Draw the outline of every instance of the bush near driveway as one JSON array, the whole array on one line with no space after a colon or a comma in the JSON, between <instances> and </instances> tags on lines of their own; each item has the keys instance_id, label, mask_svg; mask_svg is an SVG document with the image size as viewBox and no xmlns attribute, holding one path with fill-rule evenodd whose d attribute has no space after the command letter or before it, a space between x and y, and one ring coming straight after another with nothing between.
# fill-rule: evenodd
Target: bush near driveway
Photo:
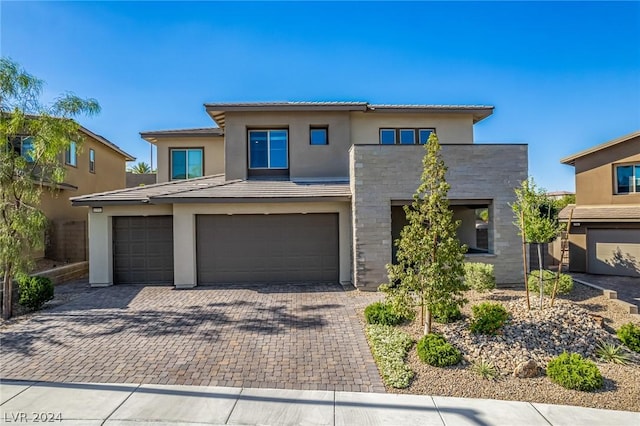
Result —
<instances>
[{"instance_id":1,"label":"bush near driveway","mask_svg":"<svg viewBox=\"0 0 640 426\"><path fill-rule=\"evenodd\" d=\"M496 287L496 283L494 271L494 266L495 265L477 262L469 262L464 264L465 276L465 282L468 287L479 292L483 292L494 289Z\"/></svg>"},{"instance_id":2,"label":"bush near driveway","mask_svg":"<svg viewBox=\"0 0 640 426\"><path fill-rule=\"evenodd\" d=\"M543 291L545 295L550 296L552 295L554 285L556 277L556 273L548 270L543 270ZM561 273L558 285L557 294L569 294L573 288L573 281L570 275ZM540 274L539 270L533 270L528 276L528 286L530 291L534 293L539 293L539 278Z\"/></svg>"},{"instance_id":3,"label":"bush near driveway","mask_svg":"<svg viewBox=\"0 0 640 426\"><path fill-rule=\"evenodd\" d=\"M406 388L415 374L404 361L407 354L414 342L413 338L407 334L391 326L374 324L366 326L366 336L385 385L396 388Z\"/></svg>"},{"instance_id":4,"label":"bush near driveway","mask_svg":"<svg viewBox=\"0 0 640 426\"><path fill-rule=\"evenodd\" d=\"M640 327L630 322L620 327L617 331L617 335L624 345L625 345L630 349L635 352L640 352Z\"/></svg>"},{"instance_id":5,"label":"bush near driveway","mask_svg":"<svg viewBox=\"0 0 640 426\"><path fill-rule=\"evenodd\" d=\"M395 312L395 311L391 305L381 301L380 302L376 302L369 305L365 308L364 313L366 320L368 324L392 325L396 325L404 321L404 317Z\"/></svg>"},{"instance_id":6,"label":"bush near driveway","mask_svg":"<svg viewBox=\"0 0 640 426\"><path fill-rule=\"evenodd\" d=\"M556 383L566 388L575 390L586 391L592 391L601 388L604 382L598 367L593 362L586 359L576 353L569 353L565 352L551 360L547 367L547 376Z\"/></svg>"},{"instance_id":7,"label":"bush near driveway","mask_svg":"<svg viewBox=\"0 0 640 426\"><path fill-rule=\"evenodd\" d=\"M427 364L437 367L444 367L454 365L460 362L462 358L461 354L454 346L447 342L445 338L441 335L431 333L433 334L428 334L421 338L417 345L417 352L420 359Z\"/></svg>"},{"instance_id":8,"label":"bush near driveway","mask_svg":"<svg viewBox=\"0 0 640 426\"><path fill-rule=\"evenodd\" d=\"M496 334L508 318L508 313L504 306L498 303L485 302L472 306L473 318L470 325L470 329L472 333L489 334Z\"/></svg>"},{"instance_id":9,"label":"bush near driveway","mask_svg":"<svg viewBox=\"0 0 640 426\"><path fill-rule=\"evenodd\" d=\"M18 278L19 296L19 304L20 304L32 310L38 310L48 301L52 300L54 297L54 286L52 282L49 278L37 276L31 276L23 275Z\"/></svg>"}]
</instances>

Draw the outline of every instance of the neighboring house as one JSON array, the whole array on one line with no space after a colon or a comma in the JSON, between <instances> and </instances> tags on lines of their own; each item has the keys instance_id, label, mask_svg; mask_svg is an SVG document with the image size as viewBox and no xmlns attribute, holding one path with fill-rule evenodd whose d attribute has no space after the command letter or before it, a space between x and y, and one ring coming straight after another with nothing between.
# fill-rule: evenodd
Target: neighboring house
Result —
<instances>
[{"instance_id":1,"label":"neighboring house","mask_svg":"<svg viewBox=\"0 0 640 426\"><path fill-rule=\"evenodd\" d=\"M562 159L561 163L574 166L576 179L576 204L567 207L560 212L561 221L568 221L571 209L573 212L569 236L569 271L598 274L631 276L640 277L640 130L630 134Z\"/></svg>"},{"instance_id":2,"label":"neighboring house","mask_svg":"<svg viewBox=\"0 0 640 426\"><path fill-rule=\"evenodd\" d=\"M134 161L133 157L105 138L81 126L79 132L85 136L80 146L73 141L71 147L61 157L65 167L64 182L56 185L55 189L42 191L40 208L46 216L49 222L45 237L45 252L35 253L36 258L44 256L50 259L63 262L70 262L87 260L88 245L87 240L87 212L83 209L72 208L70 197L125 188L125 169L126 161ZM19 147L24 156L30 147L28 135L13 143L15 149Z\"/></svg>"},{"instance_id":3,"label":"neighboring house","mask_svg":"<svg viewBox=\"0 0 640 426\"><path fill-rule=\"evenodd\" d=\"M410 203L420 181L425 142L433 131L438 133L448 171L450 202L456 218L462 221L458 237L471 248L468 259L496 264L497 281L501 283L522 282L520 242L508 202L514 202L514 190L527 176L527 146L522 144L474 144L473 125L491 115L493 106L375 105L363 102L206 103L206 111L219 127L145 132L141 136L158 147L158 184L73 198L74 206L89 206L90 244L90 282L94 287L122 283L172 283L178 287L192 287L200 284L274 282L331 282L352 283L360 289L374 290L387 279L385 265L394 259L393 243L406 221L402 206ZM479 245L476 227L476 209L489 208L487 235Z\"/></svg>"}]
</instances>

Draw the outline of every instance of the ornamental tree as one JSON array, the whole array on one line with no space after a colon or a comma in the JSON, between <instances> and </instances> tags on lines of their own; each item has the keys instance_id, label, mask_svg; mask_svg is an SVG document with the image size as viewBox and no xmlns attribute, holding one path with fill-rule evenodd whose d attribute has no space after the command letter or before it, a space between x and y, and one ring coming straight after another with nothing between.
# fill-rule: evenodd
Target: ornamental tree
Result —
<instances>
[{"instance_id":1,"label":"ornamental tree","mask_svg":"<svg viewBox=\"0 0 640 426\"><path fill-rule=\"evenodd\" d=\"M0 274L3 278L3 318L11 317L12 303L13 277L28 272L32 260L29 254L43 246L43 237L47 219L39 208L41 195L44 190L54 190L64 177L64 169L61 158L66 149L70 148L72 140L79 146L83 140L79 125L72 118L82 114L95 114L99 112L99 104L93 99L82 99L70 93L64 94L47 106L40 102L43 82L28 73L16 63L6 58L0 58Z\"/></svg>"},{"instance_id":2,"label":"ornamental tree","mask_svg":"<svg viewBox=\"0 0 640 426\"><path fill-rule=\"evenodd\" d=\"M562 225L558 222L557 217L552 208L554 204L546 195L545 191L537 187L532 177L522 182L519 188L515 188L516 200L511 206L516 220L514 223L520 231L520 234L526 243L537 245L537 250L539 267L540 309L542 309L543 299L542 245L553 241L558 235L562 229ZM527 278L525 275L525 286L527 286L527 299L528 297L528 291Z\"/></svg>"},{"instance_id":3,"label":"ornamental tree","mask_svg":"<svg viewBox=\"0 0 640 426\"><path fill-rule=\"evenodd\" d=\"M445 178L447 168L440 154L440 145L434 132L425 146L421 182L413 198L413 204L404 207L409 224L401 231L400 239L395 242L397 248L397 263L387 265L389 282L381 286L381 290L385 292L388 300L397 311L405 315L412 313L416 306L420 306L421 320L425 335L432 332L432 317L434 310L457 309L467 302L462 295L466 287L464 280L464 255L468 247L460 244L456 233L461 221L453 221L453 213L449 206L447 195L450 187Z\"/></svg>"}]
</instances>

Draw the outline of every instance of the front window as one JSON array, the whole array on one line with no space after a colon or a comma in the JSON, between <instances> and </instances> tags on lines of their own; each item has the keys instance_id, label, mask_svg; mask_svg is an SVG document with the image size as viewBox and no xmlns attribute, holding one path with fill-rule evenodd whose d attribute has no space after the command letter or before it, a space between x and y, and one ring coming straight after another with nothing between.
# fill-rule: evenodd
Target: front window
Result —
<instances>
[{"instance_id":1,"label":"front window","mask_svg":"<svg viewBox=\"0 0 640 426\"><path fill-rule=\"evenodd\" d=\"M90 149L89 152L89 170L91 173L95 173L95 151L92 149Z\"/></svg>"},{"instance_id":2,"label":"front window","mask_svg":"<svg viewBox=\"0 0 640 426\"><path fill-rule=\"evenodd\" d=\"M21 156L28 162L33 162L33 136L21 136L13 139L10 144L12 148L16 154Z\"/></svg>"},{"instance_id":3,"label":"front window","mask_svg":"<svg viewBox=\"0 0 640 426\"><path fill-rule=\"evenodd\" d=\"M288 130L253 130L249 131L249 165L251 169L288 169Z\"/></svg>"},{"instance_id":4,"label":"front window","mask_svg":"<svg viewBox=\"0 0 640 426\"><path fill-rule=\"evenodd\" d=\"M65 155L65 163L72 166L76 167L77 165L77 146L75 142L71 142L68 149L66 150Z\"/></svg>"},{"instance_id":5,"label":"front window","mask_svg":"<svg viewBox=\"0 0 640 426\"><path fill-rule=\"evenodd\" d=\"M631 165L620 165L615 167L616 175L616 194L640 193L640 164L633 164Z\"/></svg>"},{"instance_id":6,"label":"front window","mask_svg":"<svg viewBox=\"0 0 640 426\"><path fill-rule=\"evenodd\" d=\"M396 133L395 129L380 129L380 143L383 144L395 144L396 142Z\"/></svg>"},{"instance_id":7,"label":"front window","mask_svg":"<svg viewBox=\"0 0 640 426\"><path fill-rule=\"evenodd\" d=\"M380 144L386 144L390 145L397 144L406 144L410 145L419 144L426 144L431 134L436 132L434 128L402 128L398 129L394 128L382 128L380 131Z\"/></svg>"},{"instance_id":8,"label":"front window","mask_svg":"<svg viewBox=\"0 0 640 426\"><path fill-rule=\"evenodd\" d=\"M203 176L203 148L189 148L187 149L171 149L171 180L189 179Z\"/></svg>"},{"instance_id":9,"label":"front window","mask_svg":"<svg viewBox=\"0 0 640 426\"><path fill-rule=\"evenodd\" d=\"M328 145L328 127L310 127L310 145Z\"/></svg>"}]
</instances>

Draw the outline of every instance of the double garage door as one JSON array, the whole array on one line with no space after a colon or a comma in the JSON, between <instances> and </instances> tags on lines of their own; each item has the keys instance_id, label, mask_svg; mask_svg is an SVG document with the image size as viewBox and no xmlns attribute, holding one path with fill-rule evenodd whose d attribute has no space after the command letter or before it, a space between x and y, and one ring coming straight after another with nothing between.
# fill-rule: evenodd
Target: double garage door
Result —
<instances>
[{"instance_id":1,"label":"double garage door","mask_svg":"<svg viewBox=\"0 0 640 426\"><path fill-rule=\"evenodd\" d=\"M196 222L196 255L198 284L241 283L323 282L339 282L338 214L272 214L268 215L198 215ZM113 217L114 261L114 283L134 283L150 284L159 283L173 283L173 221L171 216L150 216L146 217Z\"/></svg>"},{"instance_id":2,"label":"double garage door","mask_svg":"<svg viewBox=\"0 0 640 426\"><path fill-rule=\"evenodd\" d=\"M640 229L588 229L587 234L588 272L593 274L614 275L640 277Z\"/></svg>"}]
</instances>

